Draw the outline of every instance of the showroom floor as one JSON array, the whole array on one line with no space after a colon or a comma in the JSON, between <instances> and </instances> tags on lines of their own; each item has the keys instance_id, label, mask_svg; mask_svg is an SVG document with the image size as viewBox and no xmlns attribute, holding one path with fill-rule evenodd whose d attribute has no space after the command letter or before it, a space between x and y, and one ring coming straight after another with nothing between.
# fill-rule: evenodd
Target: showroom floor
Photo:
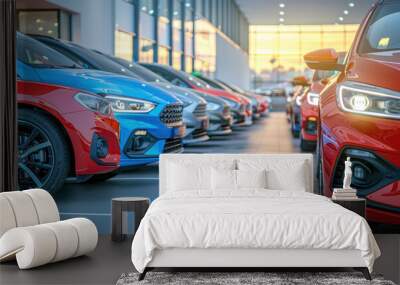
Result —
<instances>
[{"instance_id":1,"label":"showroom floor","mask_svg":"<svg viewBox=\"0 0 400 285\"><path fill-rule=\"evenodd\" d=\"M0 266L0 284L114 284L122 273L134 270L130 260L130 240L120 243L112 243L107 235L100 238L97 250L88 256L54 264L31 270L19 271L14 263L7 263ZM111 202L112 197L131 196L143 196L148 197L152 200L158 196L158 171L157 166L148 166L124 172L109 181L95 184L79 184L69 183L57 194L56 199L63 218L79 216L87 217L94 221L102 234L110 233L110 217ZM272 113L270 117L259 120L255 125L235 131L230 137L216 139L205 143L197 147L187 147L185 152L192 153L256 153L275 152L286 153L299 152L299 141L292 139L284 113ZM400 235L375 235L382 252L382 257L376 262L376 271L384 274L385 278L399 282L400 254Z\"/></svg>"}]
</instances>

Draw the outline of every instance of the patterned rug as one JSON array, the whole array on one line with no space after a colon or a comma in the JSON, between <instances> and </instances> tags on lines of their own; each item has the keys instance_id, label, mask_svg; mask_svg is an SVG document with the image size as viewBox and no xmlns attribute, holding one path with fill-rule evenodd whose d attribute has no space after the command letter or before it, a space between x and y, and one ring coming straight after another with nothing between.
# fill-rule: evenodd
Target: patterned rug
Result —
<instances>
[{"instance_id":1,"label":"patterned rug","mask_svg":"<svg viewBox=\"0 0 400 285\"><path fill-rule=\"evenodd\" d=\"M166 284L173 285L200 284L225 285L245 285L249 284L284 285L312 284L321 285L356 285L360 284L377 285L396 285L393 282L385 280L380 276L372 275L373 281L366 280L361 273L355 272L320 272L316 273L312 272L247 272L225 272L217 272L213 273L203 272L148 272L144 280L138 282L138 273L133 273L123 274L117 282L117 285L134 285L138 284L143 285L151 284L162 285Z\"/></svg>"}]
</instances>

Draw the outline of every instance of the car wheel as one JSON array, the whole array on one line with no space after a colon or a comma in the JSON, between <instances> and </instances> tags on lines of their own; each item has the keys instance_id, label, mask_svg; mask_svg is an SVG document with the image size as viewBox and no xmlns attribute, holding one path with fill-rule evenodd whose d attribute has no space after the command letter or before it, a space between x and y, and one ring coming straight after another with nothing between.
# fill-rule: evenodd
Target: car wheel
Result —
<instances>
[{"instance_id":1,"label":"car wheel","mask_svg":"<svg viewBox=\"0 0 400 285\"><path fill-rule=\"evenodd\" d=\"M91 178L86 181L86 182L90 183L94 183L106 181L107 180L118 175L118 171L115 171L107 173L93 175Z\"/></svg>"},{"instance_id":2,"label":"car wheel","mask_svg":"<svg viewBox=\"0 0 400 285\"><path fill-rule=\"evenodd\" d=\"M38 188L42 188L53 194L61 188L69 172L71 163L71 155L67 142L63 133L57 125L46 115L33 111L25 109L20 109L18 115L18 149L19 153L18 162L18 181L20 189Z\"/></svg>"}]
</instances>

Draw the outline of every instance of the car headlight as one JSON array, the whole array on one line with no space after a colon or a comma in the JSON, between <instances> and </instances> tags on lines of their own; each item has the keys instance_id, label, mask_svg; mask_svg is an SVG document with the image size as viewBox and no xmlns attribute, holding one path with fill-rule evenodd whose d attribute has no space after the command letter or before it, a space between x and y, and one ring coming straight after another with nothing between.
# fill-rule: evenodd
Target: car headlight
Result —
<instances>
[{"instance_id":1,"label":"car headlight","mask_svg":"<svg viewBox=\"0 0 400 285\"><path fill-rule=\"evenodd\" d=\"M207 109L205 110L210 111L214 111L219 109L220 107L220 105L212 102L208 102L207 105Z\"/></svg>"},{"instance_id":2,"label":"car headlight","mask_svg":"<svg viewBox=\"0 0 400 285\"><path fill-rule=\"evenodd\" d=\"M352 83L348 83L337 86L337 96L338 106L343 110L349 112L366 115L390 118L400 119L400 94L394 91L377 87L364 84Z\"/></svg>"},{"instance_id":3,"label":"car headlight","mask_svg":"<svg viewBox=\"0 0 400 285\"><path fill-rule=\"evenodd\" d=\"M125 113L147 113L154 109L156 105L153 103L143 100L126 97L114 96L110 96L110 95L105 97L109 100L111 104L112 109L114 112Z\"/></svg>"},{"instance_id":4,"label":"car headlight","mask_svg":"<svg viewBox=\"0 0 400 285\"><path fill-rule=\"evenodd\" d=\"M104 115L110 115L111 113L111 106L109 102L101 96L88 94L84 93L77 93L74 97L77 102L85 108L95 112L98 112Z\"/></svg>"},{"instance_id":5,"label":"car headlight","mask_svg":"<svg viewBox=\"0 0 400 285\"><path fill-rule=\"evenodd\" d=\"M307 100L308 104L316 106L319 104L319 95L318 93L308 92L307 96Z\"/></svg>"}]
</instances>

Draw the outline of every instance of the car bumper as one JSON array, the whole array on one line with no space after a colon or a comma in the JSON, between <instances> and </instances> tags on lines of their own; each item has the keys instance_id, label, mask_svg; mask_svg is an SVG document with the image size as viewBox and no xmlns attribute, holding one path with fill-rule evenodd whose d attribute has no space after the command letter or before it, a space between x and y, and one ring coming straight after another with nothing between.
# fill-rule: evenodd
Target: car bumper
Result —
<instances>
[{"instance_id":1,"label":"car bumper","mask_svg":"<svg viewBox=\"0 0 400 285\"><path fill-rule=\"evenodd\" d=\"M82 176L106 173L116 170L120 165L119 128L119 124L117 120L106 116L99 115L89 111L85 111L81 112L76 112L65 114L63 116L70 126L76 128L68 133L71 140L74 152L75 170L75 175ZM99 147L106 147L105 155L99 155L95 149ZM81 122L87 122L84 124Z\"/></svg>"},{"instance_id":2,"label":"car bumper","mask_svg":"<svg viewBox=\"0 0 400 285\"><path fill-rule=\"evenodd\" d=\"M336 110L335 116L330 113L322 116L323 172L325 185L324 191L327 196L331 195L333 187L341 187L343 179L343 169L344 161L347 157L351 158L353 165L353 172L352 187L358 190L358 196L367 198L367 217L369 221L391 224L400 224L400 132L398 121L351 114Z\"/></svg>"},{"instance_id":3,"label":"car bumper","mask_svg":"<svg viewBox=\"0 0 400 285\"><path fill-rule=\"evenodd\" d=\"M185 126L184 125L177 127L168 127L160 121L158 116L144 115L135 116L119 115L116 116L120 123L121 127L121 136L120 140L121 156L121 167L127 167L139 165L143 165L157 162L160 154L166 152L182 152L183 148L182 140L185 130ZM143 149L137 147L141 144L143 145Z\"/></svg>"},{"instance_id":4,"label":"car bumper","mask_svg":"<svg viewBox=\"0 0 400 285\"><path fill-rule=\"evenodd\" d=\"M209 135L214 136L226 135L232 133L232 131L231 126L233 122L233 118L229 115L230 116L224 116L220 113L209 114L210 122L207 131Z\"/></svg>"}]
</instances>

